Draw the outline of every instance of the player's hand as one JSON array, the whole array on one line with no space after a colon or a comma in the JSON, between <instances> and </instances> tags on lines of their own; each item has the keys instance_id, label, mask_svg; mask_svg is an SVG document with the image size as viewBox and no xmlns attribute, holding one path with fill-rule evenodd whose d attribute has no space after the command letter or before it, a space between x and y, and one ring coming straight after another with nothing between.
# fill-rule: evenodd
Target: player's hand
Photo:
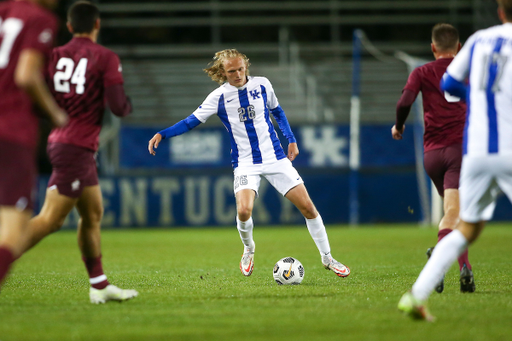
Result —
<instances>
[{"instance_id":1,"label":"player's hand","mask_svg":"<svg viewBox=\"0 0 512 341\"><path fill-rule=\"evenodd\" d=\"M403 137L402 135L405 129L405 125L404 124L401 130L399 130L397 129L395 125L394 125L391 130L392 135L393 139L397 140L401 140Z\"/></svg>"},{"instance_id":2,"label":"player's hand","mask_svg":"<svg viewBox=\"0 0 512 341\"><path fill-rule=\"evenodd\" d=\"M50 114L50 118L51 124L55 127L59 128L63 127L68 123L69 119L67 113L59 108Z\"/></svg>"},{"instance_id":3,"label":"player's hand","mask_svg":"<svg viewBox=\"0 0 512 341\"><path fill-rule=\"evenodd\" d=\"M156 153L155 149L157 149L160 142L161 142L162 138L161 134L158 133L153 136L153 137L149 142L148 147L149 153L152 155L156 155Z\"/></svg>"},{"instance_id":4,"label":"player's hand","mask_svg":"<svg viewBox=\"0 0 512 341\"><path fill-rule=\"evenodd\" d=\"M288 153L287 158L291 161L293 161L299 153L299 149L298 148L297 143L290 143L288 146Z\"/></svg>"}]
</instances>

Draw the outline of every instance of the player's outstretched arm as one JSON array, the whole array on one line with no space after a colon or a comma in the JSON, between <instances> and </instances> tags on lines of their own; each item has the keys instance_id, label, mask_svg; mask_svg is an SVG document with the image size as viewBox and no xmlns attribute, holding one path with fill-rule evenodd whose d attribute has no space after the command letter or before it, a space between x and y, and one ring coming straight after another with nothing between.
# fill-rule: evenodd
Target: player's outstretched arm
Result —
<instances>
[{"instance_id":1,"label":"player's outstretched arm","mask_svg":"<svg viewBox=\"0 0 512 341\"><path fill-rule=\"evenodd\" d=\"M159 133L158 133L153 136L153 137L149 142L148 146L148 150L151 155L156 155L156 153L155 149L157 149L160 142L161 142L162 138L161 134Z\"/></svg>"},{"instance_id":2,"label":"player's outstretched arm","mask_svg":"<svg viewBox=\"0 0 512 341\"><path fill-rule=\"evenodd\" d=\"M168 128L161 131L154 135L154 137L149 141L148 148L150 154L155 155L156 153L155 149L156 149L161 141L166 138L170 138L175 136L180 135L191 130L196 127L201 123L194 114L190 114L192 115Z\"/></svg>"},{"instance_id":3,"label":"player's outstretched arm","mask_svg":"<svg viewBox=\"0 0 512 341\"><path fill-rule=\"evenodd\" d=\"M292 143L289 143L288 148L288 153L287 158L291 161L293 161L299 153L299 150L296 142Z\"/></svg>"},{"instance_id":4,"label":"player's outstretched arm","mask_svg":"<svg viewBox=\"0 0 512 341\"><path fill-rule=\"evenodd\" d=\"M62 110L55 101L50 92L47 86L42 73L44 62L43 56L39 51L31 49L26 49L21 52L16 68L14 76L15 82L17 86L25 91L31 98L44 112L55 127L62 127L66 125L68 121L68 117L65 111Z\"/></svg>"}]
</instances>

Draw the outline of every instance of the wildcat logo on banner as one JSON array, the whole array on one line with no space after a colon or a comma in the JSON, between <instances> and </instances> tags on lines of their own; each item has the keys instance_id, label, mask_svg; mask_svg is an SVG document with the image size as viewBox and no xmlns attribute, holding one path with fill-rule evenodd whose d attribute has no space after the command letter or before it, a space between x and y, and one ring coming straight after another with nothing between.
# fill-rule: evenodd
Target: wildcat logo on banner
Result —
<instances>
[{"instance_id":1,"label":"wildcat logo on banner","mask_svg":"<svg viewBox=\"0 0 512 341\"><path fill-rule=\"evenodd\" d=\"M336 127L327 126L317 128L313 127L302 127L300 130L302 138L302 148L308 151L311 156L309 162L311 166L316 167L334 166L345 167L348 165L348 156L347 152L348 144L348 139L344 136L338 136Z\"/></svg>"}]
</instances>

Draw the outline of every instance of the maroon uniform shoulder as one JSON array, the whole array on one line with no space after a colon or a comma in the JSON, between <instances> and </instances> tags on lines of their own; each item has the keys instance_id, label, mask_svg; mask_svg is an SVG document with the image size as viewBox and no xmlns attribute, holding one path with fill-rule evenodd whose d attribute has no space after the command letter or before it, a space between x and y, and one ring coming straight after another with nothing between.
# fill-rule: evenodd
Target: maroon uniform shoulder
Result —
<instances>
[{"instance_id":1,"label":"maroon uniform shoulder","mask_svg":"<svg viewBox=\"0 0 512 341\"><path fill-rule=\"evenodd\" d=\"M438 63L439 60L433 60L435 61L431 61L417 67L416 69L421 71L421 73L423 73L427 71L427 70L431 70L432 68L437 67Z\"/></svg>"},{"instance_id":2,"label":"maroon uniform shoulder","mask_svg":"<svg viewBox=\"0 0 512 341\"><path fill-rule=\"evenodd\" d=\"M439 83L445 72L447 68L453 59L454 58L442 58L434 61L429 62L417 68L419 70L423 83L430 83L441 92L439 85Z\"/></svg>"},{"instance_id":3,"label":"maroon uniform shoulder","mask_svg":"<svg viewBox=\"0 0 512 341\"><path fill-rule=\"evenodd\" d=\"M100 58L100 59L109 58L113 55L118 58L116 54L113 51L102 45L92 41L91 39L84 37L73 37L70 41L63 45L53 49L53 54L58 55L60 54L74 52L74 54L83 54L86 50L88 51L87 55L94 55Z\"/></svg>"},{"instance_id":4,"label":"maroon uniform shoulder","mask_svg":"<svg viewBox=\"0 0 512 341\"><path fill-rule=\"evenodd\" d=\"M109 86L117 84L123 84L124 80L122 76L122 65L119 56L113 51L103 46L99 45L101 48L104 56L105 62L105 86Z\"/></svg>"},{"instance_id":5,"label":"maroon uniform shoulder","mask_svg":"<svg viewBox=\"0 0 512 341\"><path fill-rule=\"evenodd\" d=\"M422 70L426 70L431 68L436 65L438 60L433 60L435 61L431 61L424 64L418 67L418 69Z\"/></svg>"},{"instance_id":6,"label":"maroon uniform shoulder","mask_svg":"<svg viewBox=\"0 0 512 341\"><path fill-rule=\"evenodd\" d=\"M441 58L429 63L428 63L424 65L426 69L431 71L432 73L433 71L433 76L440 81L446 71L446 70L449 65L453 60L453 58Z\"/></svg>"},{"instance_id":7,"label":"maroon uniform shoulder","mask_svg":"<svg viewBox=\"0 0 512 341\"><path fill-rule=\"evenodd\" d=\"M0 3L0 13L5 13L19 18L23 20L28 23L33 24L32 20L42 20L49 26L56 29L58 24L58 19L54 13L47 9L36 4L26 1L9 1Z\"/></svg>"},{"instance_id":8,"label":"maroon uniform shoulder","mask_svg":"<svg viewBox=\"0 0 512 341\"><path fill-rule=\"evenodd\" d=\"M69 43L54 50L52 60L49 67L49 72L53 81L51 85L54 95L59 105L67 111L70 121L66 127L53 129L48 139L49 143L59 143L70 144L92 150L97 151L102 120L105 109L105 90L113 85L123 84L123 79L119 59L115 53L107 48L96 43L85 37L74 37Z\"/></svg>"},{"instance_id":9,"label":"maroon uniform shoulder","mask_svg":"<svg viewBox=\"0 0 512 341\"><path fill-rule=\"evenodd\" d=\"M440 82L446 70L453 58L442 58L424 65L422 76L422 90L425 126L424 143L424 150L427 151L462 143L463 127L464 127L466 106L462 99L456 98L447 94L440 89Z\"/></svg>"},{"instance_id":10,"label":"maroon uniform shoulder","mask_svg":"<svg viewBox=\"0 0 512 341\"><path fill-rule=\"evenodd\" d=\"M0 23L3 36L9 36L13 43L2 46L2 52L6 58L2 58L0 78L0 108L2 108L2 121L0 125L0 139L15 142L28 146L35 147L37 143L38 118L34 110L30 96L17 86L14 79L14 75L20 55L26 50L35 50L40 52L46 63L50 57L57 26L57 19L51 12L36 4L26 1L9 1L0 4Z\"/></svg>"}]
</instances>

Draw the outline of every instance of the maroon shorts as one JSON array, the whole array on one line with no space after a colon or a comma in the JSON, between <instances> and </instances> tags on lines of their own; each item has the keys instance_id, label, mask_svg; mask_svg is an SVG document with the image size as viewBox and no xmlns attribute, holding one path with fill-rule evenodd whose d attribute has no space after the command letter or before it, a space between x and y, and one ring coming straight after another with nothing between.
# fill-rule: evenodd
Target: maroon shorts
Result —
<instances>
[{"instance_id":1,"label":"maroon shorts","mask_svg":"<svg viewBox=\"0 0 512 341\"><path fill-rule=\"evenodd\" d=\"M460 171L462 160L462 145L458 144L454 144L446 147L432 150L425 152L424 157L424 166L427 173L433 182L440 196L444 197L444 189L459 189L459 183Z\"/></svg>"},{"instance_id":2,"label":"maroon shorts","mask_svg":"<svg viewBox=\"0 0 512 341\"><path fill-rule=\"evenodd\" d=\"M84 187L98 185L99 182L97 173L95 152L85 148L69 144L57 143L49 143L47 147L47 151L52 167L52 174L48 183L48 187L56 186L60 194L73 198L78 198L81 194Z\"/></svg>"},{"instance_id":3,"label":"maroon shorts","mask_svg":"<svg viewBox=\"0 0 512 341\"><path fill-rule=\"evenodd\" d=\"M0 143L0 206L16 206L20 211L33 208L33 201L35 197L35 187L37 175L36 149L12 142L1 140Z\"/></svg>"}]
</instances>

